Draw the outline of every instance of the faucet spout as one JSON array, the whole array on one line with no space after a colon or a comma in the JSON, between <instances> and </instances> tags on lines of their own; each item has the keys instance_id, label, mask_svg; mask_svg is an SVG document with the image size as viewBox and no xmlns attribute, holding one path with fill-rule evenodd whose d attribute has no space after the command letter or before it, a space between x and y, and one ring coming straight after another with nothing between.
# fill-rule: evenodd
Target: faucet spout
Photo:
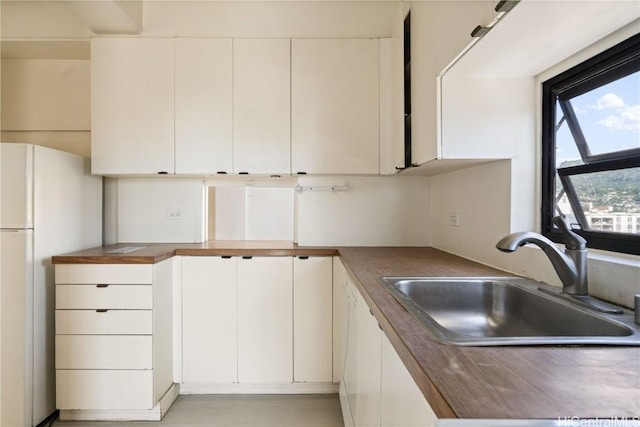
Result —
<instances>
[{"instance_id":1,"label":"faucet spout","mask_svg":"<svg viewBox=\"0 0 640 427\"><path fill-rule=\"evenodd\" d=\"M572 295L583 296L588 294L587 273L587 267L586 263L587 257L586 243L582 237L571 231L562 217L555 217L554 221L565 235L565 252L560 251L551 240L539 234L531 232L518 232L503 237L496 245L497 249L504 252L514 252L520 247L530 243L536 245L541 248L549 259L563 284L563 292Z\"/></svg>"}]
</instances>

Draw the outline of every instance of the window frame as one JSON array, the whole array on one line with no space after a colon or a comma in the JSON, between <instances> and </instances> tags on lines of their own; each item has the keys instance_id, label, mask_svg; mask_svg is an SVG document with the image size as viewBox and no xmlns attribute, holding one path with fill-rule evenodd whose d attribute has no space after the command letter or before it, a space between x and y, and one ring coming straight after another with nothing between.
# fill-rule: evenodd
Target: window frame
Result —
<instances>
[{"instance_id":1,"label":"window frame","mask_svg":"<svg viewBox=\"0 0 640 427\"><path fill-rule=\"evenodd\" d=\"M543 235L558 243L564 242L562 234L552 223L556 202L555 186L556 176L555 137L558 125L556 121L556 105L559 105L585 165L562 168L557 171L568 198L574 207L578 199L572 189L570 176L578 174L616 170L640 166L640 147L616 152L592 155L571 107L567 105L570 99L635 72L635 68L640 68L640 34L637 34L597 55L547 80L542 83L542 178L541 229ZM575 231L586 239L588 247L636 255L640 255L640 234L586 230L579 229ZM574 212L580 222L586 221L584 211Z\"/></svg>"}]
</instances>

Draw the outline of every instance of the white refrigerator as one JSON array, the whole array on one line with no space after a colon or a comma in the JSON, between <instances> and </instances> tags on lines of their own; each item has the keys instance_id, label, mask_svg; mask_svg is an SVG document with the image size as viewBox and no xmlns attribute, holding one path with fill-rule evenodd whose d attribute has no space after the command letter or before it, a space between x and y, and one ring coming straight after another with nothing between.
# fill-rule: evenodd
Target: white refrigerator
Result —
<instances>
[{"instance_id":1,"label":"white refrigerator","mask_svg":"<svg viewBox=\"0 0 640 427\"><path fill-rule=\"evenodd\" d=\"M90 175L89 160L80 156L43 147L26 144L0 143L0 427L29 427L38 425L55 411L55 356L54 335L55 303L54 272L50 256L102 245L102 178Z\"/></svg>"}]
</instances>

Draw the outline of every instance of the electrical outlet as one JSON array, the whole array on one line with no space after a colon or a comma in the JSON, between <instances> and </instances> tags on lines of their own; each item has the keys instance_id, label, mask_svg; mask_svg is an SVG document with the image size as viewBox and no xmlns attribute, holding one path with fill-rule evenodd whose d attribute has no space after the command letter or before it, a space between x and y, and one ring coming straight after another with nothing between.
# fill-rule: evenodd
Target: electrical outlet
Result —
<instances>
[{"instance_id":1,"label":"electrical outlet","mask_svg":"<svg viewBox=\"0 0 640 427\"><path fill-rule=\"evenodd\" d=\"M457 213L452 213L450 214L449 215L448 222L449 226L459 226L459 214Z\"/></svg>"},{"instance_id":2,"label":"electrical outlet","mask_svg":"<svg viewBox=\"0 0 640 427\"><path fill-rule=\"evenodd\" d=\"M183 218L183 214L181 209L168 209L167 212L167 219L172 220L182 220Z\"/></svg>"}]
</instances>

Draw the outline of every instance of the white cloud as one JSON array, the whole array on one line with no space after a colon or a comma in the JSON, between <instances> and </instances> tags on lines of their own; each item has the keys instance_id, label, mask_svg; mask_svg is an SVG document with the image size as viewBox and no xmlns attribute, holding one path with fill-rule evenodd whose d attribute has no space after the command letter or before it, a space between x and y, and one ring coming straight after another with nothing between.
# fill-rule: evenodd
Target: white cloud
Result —
<instances>
[{"instance_id":1,"label":"white cloud","mask_svg":"<svg viewBox=\"0 0 640 427\"><path fill-rule=\"evenodd\" d=\"M604 119L597 122L597 123L606 127L618 130L640 130L640 104L636 105L628 106L618 109L617 114L608 116Z\"/></svg>"},{"instance_id":2,"label":"white cloud","mask_svg":"<svg viewBox=\"0 0 640 427\"><path fill-rule=\"evenodd\" d=\"M624 100L619 96L613 93L607 93L598 99L595 108L599 110L614 108L622 108L626 105Z\"/></svg>"}]
</instances>

